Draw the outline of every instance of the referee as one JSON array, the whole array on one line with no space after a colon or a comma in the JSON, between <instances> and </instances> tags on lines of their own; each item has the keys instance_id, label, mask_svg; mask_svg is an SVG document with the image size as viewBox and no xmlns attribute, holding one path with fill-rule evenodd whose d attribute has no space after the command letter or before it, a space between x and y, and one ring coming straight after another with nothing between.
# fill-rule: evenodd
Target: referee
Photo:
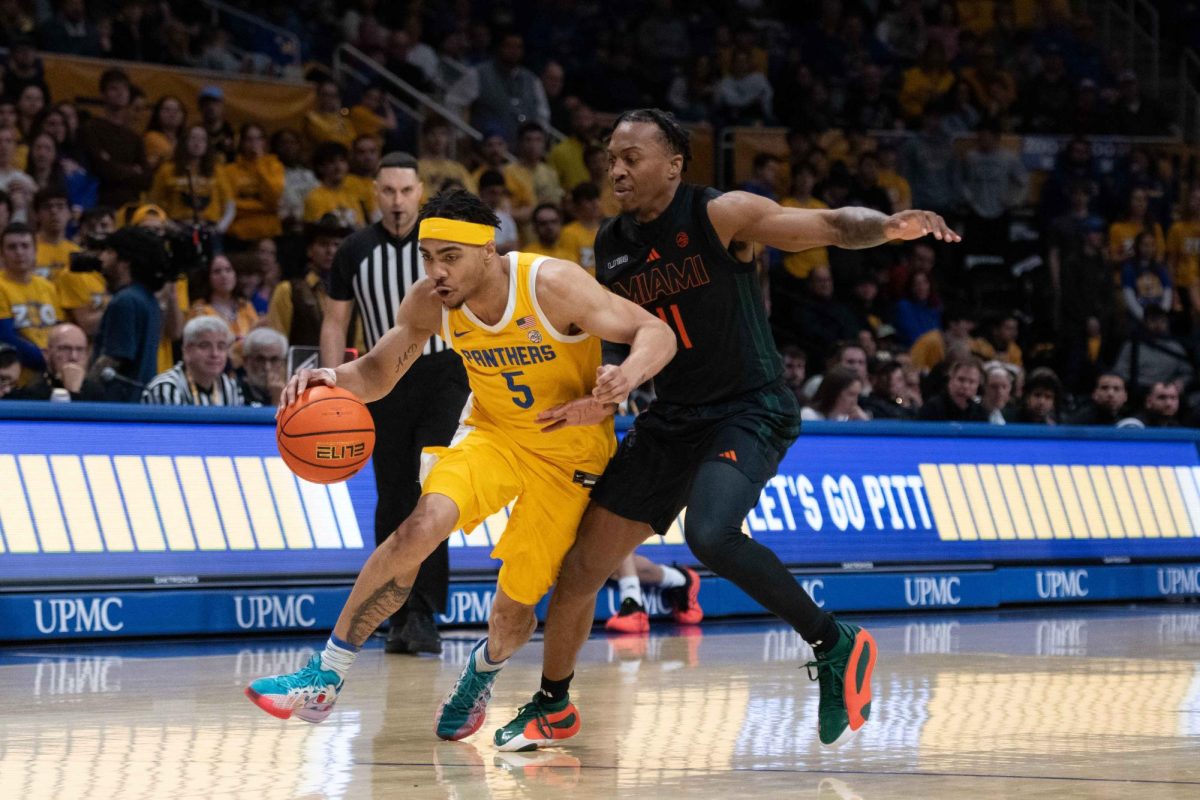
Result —
<instances>
[{"instance_id":1,"label":"referee","mask_svg":"<svg viewBox=\"0 0 1200 800\"><path fill-rule=\"evenodd\" d=\"M343 362L348 326L356 311L361 319L365 344L369 350L393 326L404 295L425 274L417 243L417 220L423 189L414 156L396 151L383 157L375 173L374 192L383 218L345 239L335 255L328 301L320 332L321 366L334 367ZM377 433L373 458L378 498L374 521L376 545L381 544L414 509L420 496L419 463L422 447L448 445L454 433L469 392L466 376L460 358L437 336L426 343L423 358L418 359L389 395L369 405ZM445 610L449 573L447 541L424 561L407 604L393 617L384 650L391 653L440 653L442 644L432 615Z\"/></svg>"}]
</instances>

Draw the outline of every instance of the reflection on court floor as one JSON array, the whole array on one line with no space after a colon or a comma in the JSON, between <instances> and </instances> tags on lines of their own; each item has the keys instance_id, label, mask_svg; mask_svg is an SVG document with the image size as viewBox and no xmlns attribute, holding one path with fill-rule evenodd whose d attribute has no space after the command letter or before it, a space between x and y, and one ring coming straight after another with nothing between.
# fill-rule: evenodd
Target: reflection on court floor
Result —
<instances>
[{"instance_id":1,"label":"reflection on court floor","mask_svg":"<svg viewBox=\"0 0 1200 800\"><path fill-rule=\"evenodd\" d=\"M1200 797L1200 606L1184 605L1123 609L1100 608L868 619L881 648L872 720L856 740L838 751L822 750L816 740L817 691L800 667L812 654L794 632L768 624L716 625L691 630L664 628L648 637L594 638L585 648L573 693L583 715L583 732L567 747L530 754L499 754L489 736L536 687L542 645L536 641L509 666L498 682L489 722L466 743L439 743L432 734L433 712L469 653L473 633L453 633L440 660L386 656L376 646L359 658L335 713L320 726L274 720L244 701L239 689L256 676L295 670L309 658L318 639L15 648L0 651L0 677L9 710L0 720L0 770L4 797L115 800L143 798L381 798L394 796L491 800L534 797L800 796L825 798Z\"/></svg>"}]
</instances>

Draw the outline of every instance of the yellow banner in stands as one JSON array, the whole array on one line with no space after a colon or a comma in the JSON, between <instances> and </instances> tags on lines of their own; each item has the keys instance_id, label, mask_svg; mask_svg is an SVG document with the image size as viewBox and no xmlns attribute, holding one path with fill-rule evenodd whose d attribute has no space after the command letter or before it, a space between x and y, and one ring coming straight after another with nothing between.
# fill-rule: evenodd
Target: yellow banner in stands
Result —
<instances>
[{"instance_id":1,"label":"yellow banner in stands","mask_svg":"<svg viewBox=\"0 0 1200 800\"><path fill-rule=\"evenodd\" d=\"M270 132L285 127L299 128L305 113L314 107L315 92L309 83L258 79L224 73L168 67L162 65L66 56L42 53L46 80L54 102L75 102L85 108L100 108L99 79L104 70L116 67L126 71L134 85L144 91L151 105L163 94L175 95L185 104L190 122L200 118L196 99L204 86L217 85L224 89L226 117L235 130L243 123L253 121L263 125ZM143 131L149 119L133 119L133 128Z\"/></svg>"}]
</instances>

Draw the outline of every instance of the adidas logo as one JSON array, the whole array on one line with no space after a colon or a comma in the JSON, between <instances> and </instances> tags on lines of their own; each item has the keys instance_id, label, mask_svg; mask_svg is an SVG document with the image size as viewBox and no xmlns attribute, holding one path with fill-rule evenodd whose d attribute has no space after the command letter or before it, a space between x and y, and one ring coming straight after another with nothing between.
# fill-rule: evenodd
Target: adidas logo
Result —
<instances>
[{"instance_id":1,"label":"adidas logo","mask_svg":"<svg viewBox=\"0 0 1200 800\"><path fill-rule=\"evenodd\" d=\"M738 461L736 453L734 450L728 450L723 452L718 455L719 458L724 458L731 461L736 463Z\"/></svg>"},{"instance_id":2,"label":"adidas logo","mask_svg":"<svg viewBox=\"0 0 1200 800\"><path fill-rule=\"evenodd\" d=\"M651 248L650 252L646 260L647 263L655 261L660 259L661 257L655 248Z\"/></svg>"}]
</instances>

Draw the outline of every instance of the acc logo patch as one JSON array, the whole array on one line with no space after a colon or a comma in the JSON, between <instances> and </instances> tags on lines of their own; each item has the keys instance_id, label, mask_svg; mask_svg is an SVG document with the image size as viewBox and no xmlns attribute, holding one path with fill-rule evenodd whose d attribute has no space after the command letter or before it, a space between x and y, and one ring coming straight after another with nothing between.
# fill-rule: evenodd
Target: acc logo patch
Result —
<instances>
[{"instance_id":1,"label":"acc logo patch","mask_svg":"<svg viewBox=\"0 0 1200 800\"><path fill-rule=\"evenodd\" d=\"M540 332L536 330L532 330L527 333L528 339L534 344L539 344L544 340Z\"/></svg>"}]
</instances>

